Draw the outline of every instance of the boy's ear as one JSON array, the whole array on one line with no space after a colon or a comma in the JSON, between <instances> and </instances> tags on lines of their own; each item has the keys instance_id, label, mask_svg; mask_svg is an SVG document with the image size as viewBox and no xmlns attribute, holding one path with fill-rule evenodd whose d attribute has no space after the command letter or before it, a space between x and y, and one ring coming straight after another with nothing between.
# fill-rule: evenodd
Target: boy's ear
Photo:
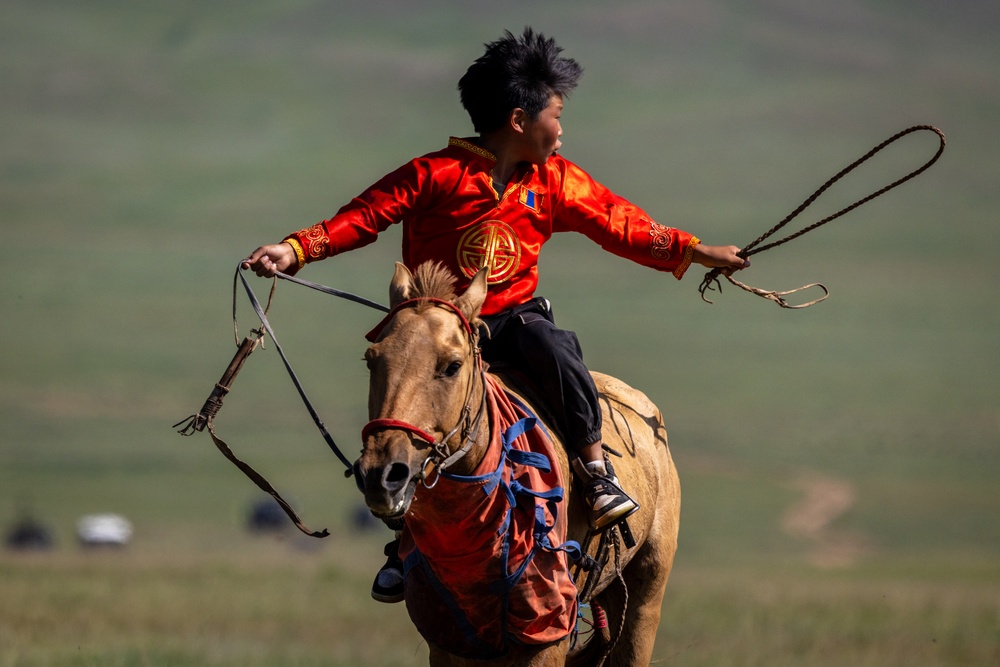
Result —
<instances>
[{"instance_id":1,"label":"boy's ear","mask_svg":"<svg viewBox=\"0 0 1000 667\"><path fill-rule=\"evenodd\" d=\"M512 130L518 133L523 133L525 130L525 122L528 117L526 112L521 108L515 108L510 113L508 117L508 124Z\"/></svg>"}]
</instances>

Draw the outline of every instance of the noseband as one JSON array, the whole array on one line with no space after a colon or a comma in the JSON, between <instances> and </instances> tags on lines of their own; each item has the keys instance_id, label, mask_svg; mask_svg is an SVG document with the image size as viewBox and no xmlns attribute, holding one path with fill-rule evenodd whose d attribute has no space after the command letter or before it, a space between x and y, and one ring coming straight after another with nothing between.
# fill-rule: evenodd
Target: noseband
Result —
<instances>
[{"instance_id":1,"label":"noseband","mask_svg":"<svg viewBox=\"0 0 1000 667\"><path fill-rule=\"evenodd\" d=\"M485 371L478 343L478 336L467 318L456 305L443 299L420 297L398 303L388 314L365 338L371 342L375 341L400 310L424 303L429 303L446 308L458 316L468 337L483 391L479 408L474 419L471 418L474 382L469 383L464 406L456 426L439 439L417 426L405 421L391 418L379 418L369 421L362 430L362 441L366 440L373 433L385 430L402 430L430 444L432 448L416 476L428 489L437 484L437 477L431 485L427 483L427 469L430 462L439 474L462 459L469 451L477 439L486 405ZM449 450L447 443L461 428L463 439L462 446L453 452Z\"/></svg>"}]
</instances>

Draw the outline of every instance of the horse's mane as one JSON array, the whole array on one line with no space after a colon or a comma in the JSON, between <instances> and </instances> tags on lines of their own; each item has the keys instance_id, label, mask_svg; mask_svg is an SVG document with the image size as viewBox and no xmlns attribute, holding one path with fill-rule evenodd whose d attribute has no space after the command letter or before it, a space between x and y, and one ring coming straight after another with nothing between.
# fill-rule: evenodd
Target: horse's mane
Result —
<instances>
[{"instance_id":1,"label":"horse's mane","mask_svg":"<svg viewBox=\"0 0 1000 667\"><path fill-rule=\"evenodd\" d=\"M453 302L458 298L455 289L456 278L452 272L440 262L432 262L428 261L418 266L413 275L413 292L410 298L427 298L438 299ZM427 303L424 307L431 305Z\"/></svg>"}]
</instances>

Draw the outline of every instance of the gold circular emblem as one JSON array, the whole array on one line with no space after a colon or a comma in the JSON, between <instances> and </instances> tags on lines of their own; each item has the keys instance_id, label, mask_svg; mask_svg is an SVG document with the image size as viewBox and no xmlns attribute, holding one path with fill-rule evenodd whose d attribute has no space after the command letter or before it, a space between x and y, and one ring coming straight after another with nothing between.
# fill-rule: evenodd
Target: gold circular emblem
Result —
<instances>
[{"instance_id":1,"label":"gold circular emblem","mask_svg":"<svg viewBox=\"0 0 1000 667\"><path fill-rule=\"evenodd\" d=\"M508 280L518 268L520 261L520 243L516 233L509 225L499 221L486 221L468 230L460 239L457 250L457 263L467 278L471 278L483 267L489 267L487 280L489 284L496 284Z\"/></svg>"}]
</instances>

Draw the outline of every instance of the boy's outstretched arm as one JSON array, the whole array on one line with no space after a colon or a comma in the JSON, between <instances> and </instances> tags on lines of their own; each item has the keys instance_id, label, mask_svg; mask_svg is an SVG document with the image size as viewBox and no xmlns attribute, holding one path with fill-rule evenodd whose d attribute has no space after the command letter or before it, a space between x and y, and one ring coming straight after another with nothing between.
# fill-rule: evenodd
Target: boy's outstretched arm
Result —
<instances>
[{"instance_id":1,"label":"boy's outstretched arm","mask_svg":"<svg viewBox=\"0 0 1000 667\"><path fill-rule=\"evenodd\" d=\"M253 251L242 263L242 268L253 270L258 276L271 278L277 272L287 273L293 275L299 268L297 255L293 247L289 243L283 242L282 243L262 246Z\"/></svg>"},{"instance_id":2,"label":"boy's outstretched arm","mask_svg":"<svg viewBox=\"0 0 1000 667\"><path fill-rule=\"evenodd\" d=\"M723 274L730 275L736 271L750 266L750 260L737 256L740 248L736 246L714 246L703 244L698 244L693 251L692 261L708 268L721 268Z\"/></svg>"}]
</instances>

